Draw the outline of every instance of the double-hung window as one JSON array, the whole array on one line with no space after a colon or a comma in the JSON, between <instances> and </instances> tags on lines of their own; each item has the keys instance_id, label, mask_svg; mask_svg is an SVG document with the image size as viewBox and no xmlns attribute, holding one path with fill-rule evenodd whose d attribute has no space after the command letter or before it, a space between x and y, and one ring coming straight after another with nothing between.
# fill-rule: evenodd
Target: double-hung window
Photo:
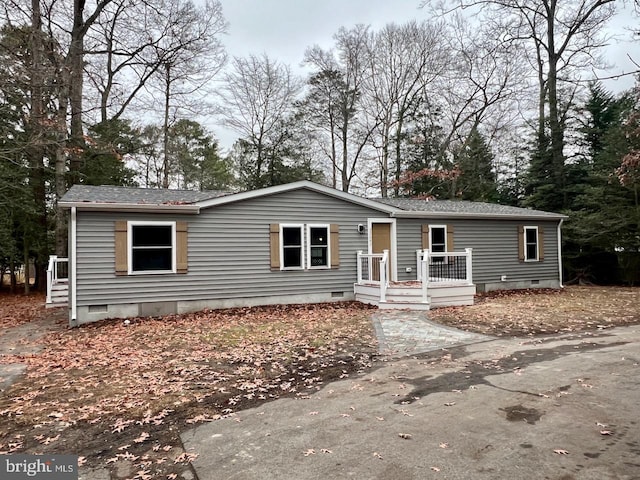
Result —
<instances>
[{"instance_id":1,"label":"double-hung window","mask_svg":"<svg viewBox=\"0 0 640 480\"><path fill-rule=\"evenodd\" d=\"M532 261L539 261L539 252L538 227L532 226L524 226L524 260L529 262Z\"/></svg>"},{"instance_id":2,"label":"double-hung window","mask_svg":"<svg viewBox=\"0 0 640 480\"><path fill-rule=\"evenodd\" d=\"M429 229L430 233L430 253L434 254L443 253L447 251L447 227L443 225L431 225ZM442 262L446 261L445 257L440 255L441 256L432 256L432 263Z\"/></svg>"},{"instance_id":3,"label":"double-hung window","mask_svg":"<svg viewBox=\"0 0 640 480\"><path fill-rule=\"evenodd\" d=\"M176 260L175 249L176 239L175 222L129 222L129 236L130 242L129 273L175 273L175 264Z\"/></svg>"},{"instance_id":4,"label":"double-hung window","mask_svg":"<svg viewBox=\"0 0 640 480\"><path fill-rule=\"evenodd\" d=\"M282 224L280 233L282 253L281 251L282 265L282 269L299 269L304 268L304 252L303 243L304 239L303 232L303 225L295 224L297 225Z\"/></svg>"},{"instance_id":5,"label":"double-hung window","mask_svg":"<svg viewBox=\"0 0 640 480\"><path fill-rule=\"evenodd\" d=\"M310 224L307 228L308 250L308 268L330 268L329 239L330 229L330 225L316 225Z\"/></svg>"}]
</instances>

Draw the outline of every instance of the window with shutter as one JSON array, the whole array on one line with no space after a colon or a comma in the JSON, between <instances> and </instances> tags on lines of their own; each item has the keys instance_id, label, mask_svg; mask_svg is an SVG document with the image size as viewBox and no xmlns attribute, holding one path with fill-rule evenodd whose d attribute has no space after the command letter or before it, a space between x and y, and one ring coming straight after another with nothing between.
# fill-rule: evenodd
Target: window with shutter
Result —
<instances>
[{"instance_id":1,"label":"window with shutter","mask_svg":"<svg viewBox=\"0 0 640 480\"><path fill-rule=\"evenodd\" d=\"M115 226L115 275L183 273L184 274L188 272L187 237L187 222L126 221L116 221Z\"/></svg>"}]
</instances>

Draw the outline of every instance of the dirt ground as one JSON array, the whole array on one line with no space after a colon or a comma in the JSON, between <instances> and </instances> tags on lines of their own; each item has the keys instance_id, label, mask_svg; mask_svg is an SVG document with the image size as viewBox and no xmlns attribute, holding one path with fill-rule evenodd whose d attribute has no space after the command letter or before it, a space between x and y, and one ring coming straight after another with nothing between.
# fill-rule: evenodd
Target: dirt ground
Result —
<instances>
[{"instance_id":1,"label":"dirt ground","mask_svg":"<svg viewBox=\"0 0 640 480\"><path fill-rule=\"evenodd\" d=\"M171 478L188 477L189 463L194 458L183 451L179 433L199 423L212 421L264 402L287 396L304 398L330 380L347 377L370 367L376 344L369 316L370 308L356 302L325 305L279 306L200 312L188 315L104 321L72 330L55 320L64 312L32 308L32 301L41 301L39 297L23 298L26 314L16 315L18 299L2 303L17 325L9 329L10 320L4 321L0 342L12 345L0 354L0 364L27 365L26 374L0 395L0 453L63 453L80 455L82 464L91 467L108 467L115 478ZM36 334L46 317L53 319L39 339ZM15 335L30 327L28 338L17 340Z\"/></svg>"},{"instance_id":2,"label":"dirt ground","mask_svg":"<svg viewBox=\"0 0 640 480\"><path fill-rule=\"evenodd\" d=\"M82 465L110 468L113 478L149 479L154 478L189 478L192 455L184 451L179 434L195 425L234 415L239 411L281 397L305 398L328 381L347 377L370 369L376 359L376 342L369 318L370 308L357 303L265 307L200 312L188 315L104 321L74 329L65 327L60 310L44 311L42 297L0 297L0 345L11 344L10 348L0 349L0 364L26 366L26 374L0 394L0 453L63 453L80 455ZM640 322L640 288L570 287L562 291L535 291L503 292L480 296L473 307L445 308L429 312L435 322L490 335L532 335L601 329Z\"/></svg>"},{"instance_id":3,"label":"dirt ground","mask_svg":"<svg viewBox=\"0 0 640 480\"><path fill-rule=\"evenodd\" d=\"M568 332L600 330L618 326L640 323L640 288L585 286L569 286L562 290L541 289L502 291L477 295L473 306L440 308L430 311L430 318L436 322L469 331L497 336L526 336Z\"/></svg>"}]
</instances>

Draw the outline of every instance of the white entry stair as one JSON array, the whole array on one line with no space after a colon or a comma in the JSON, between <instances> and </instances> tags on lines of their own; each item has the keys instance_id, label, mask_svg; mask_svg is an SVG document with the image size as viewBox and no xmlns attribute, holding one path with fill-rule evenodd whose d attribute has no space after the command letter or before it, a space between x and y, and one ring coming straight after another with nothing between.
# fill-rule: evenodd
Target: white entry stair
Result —
<instances>
[{"instance_id":1,"label":"white entry stair","mask_svg":"<svg viewBox=\"0 0 640 480\"><path fill-rule=\"evenodd\" d=\"M50 256L47 272L47 284L46 307L48 308L68 306L68 259L55 256Z\"/></svg>"}]
</instances>

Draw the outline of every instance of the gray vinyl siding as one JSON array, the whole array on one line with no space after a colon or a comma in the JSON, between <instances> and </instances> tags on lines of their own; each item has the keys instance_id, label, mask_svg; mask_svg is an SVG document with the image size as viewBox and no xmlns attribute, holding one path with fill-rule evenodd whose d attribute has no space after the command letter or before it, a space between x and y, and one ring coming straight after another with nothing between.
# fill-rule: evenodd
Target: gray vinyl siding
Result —
<instances>
[{"instance_id":1,"label":"gray vinyl siding","mask_svg":"<svg viewBox=\"0 0 640 480\"><path fill-rule=\"evenodd\" d=\"M147 302L246 298L277 295L303 295L324 292L353 292L353 284L356 279L356 250L367 251L367 235L358 234L357 224L366 224L368 217L384 217L383 213L307 190L296 190L201 210L200 215L147 214L92 212L79 211L77 215L77 306ZM114 243L114 223L119 220L188 221L188 274L173 274L115 276ZM271 223L339 224L340 267L331 270L272 271L270 267L269 227Z\"/></svg>"},{"instance_id":2,"label":"gray vinyl siding","mask_svg":"<svg viewBox=\"0 0 640 480\"><path fill-rule=\"evenodd\" d=\"M557 241L557 222L550 221L508 220L447 220L439 219L397 219L398 269L398 280L411 280L416 278L416 250L421 248L421 224L454 225L454 251L461 251L467 248L473 248L473 281L477 284L500 282L501 276L505 274L510 281L558 280L559 276ZM544 261L520 263L518 256L518 225L544 227ZM413 271L409 273L404 272L406 267L411 267Z\"/></svg>"}]
</instances>

